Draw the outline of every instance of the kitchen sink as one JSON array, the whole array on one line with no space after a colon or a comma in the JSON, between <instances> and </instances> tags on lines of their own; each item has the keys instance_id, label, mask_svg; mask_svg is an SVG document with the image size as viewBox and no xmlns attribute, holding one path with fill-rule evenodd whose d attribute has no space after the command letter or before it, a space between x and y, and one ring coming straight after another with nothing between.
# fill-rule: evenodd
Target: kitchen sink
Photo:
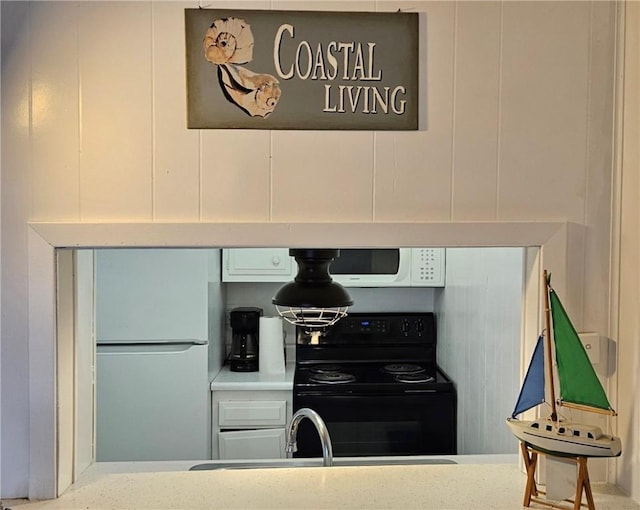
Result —
<instances>
[{"instance_id":1,"label":"kitchen sink","mask_svg":"<svg viewBox=\"0 0 640 510\"><path fill-rule=\"evenodd\" d=\"M244 460L214 461L195 465L189 468L190 471L206 470L233 469L259 469L282 468L317 467L322 467L322 458L295 458L293 459ZM421 457L333 457L333 466L371 466L394 465L458 464L457 462L449 458L420 456Z\"/></svg>"}]
</instances>

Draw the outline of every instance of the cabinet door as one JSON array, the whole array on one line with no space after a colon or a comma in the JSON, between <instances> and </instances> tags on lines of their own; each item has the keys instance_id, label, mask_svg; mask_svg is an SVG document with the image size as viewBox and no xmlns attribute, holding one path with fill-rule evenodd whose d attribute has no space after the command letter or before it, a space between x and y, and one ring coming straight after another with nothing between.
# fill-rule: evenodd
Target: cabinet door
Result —
<instances>
[{"instance_id":1,"label":"cabinet door","mask_svg":"<svg viewBox=\"0 0 640 510\"><path fill-rule=\"evenodd\" d=\"M218 433L220 459L262 459L285 458L285 428L279 428L277 429L246 430L238 431L224 431Z\"/></svg>"},{"instance_id":2,"label":"cabinet door","mask_svg":"<svg viewBox=\"0 0 640 510\"><path fill-rule=\"evenodd\" d=\"M241 248L237 249L223 249L223 281L232 282L286 282L292 280L298 270L294 259L289 254L288 248Z\"/></svg>"}]
</instances>

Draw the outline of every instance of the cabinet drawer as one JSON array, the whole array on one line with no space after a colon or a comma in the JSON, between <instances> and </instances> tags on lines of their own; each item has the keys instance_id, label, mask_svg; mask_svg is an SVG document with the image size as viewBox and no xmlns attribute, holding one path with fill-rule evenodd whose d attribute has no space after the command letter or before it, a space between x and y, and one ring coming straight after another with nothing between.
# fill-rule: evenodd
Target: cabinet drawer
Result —
<instances>
[{"instance_id":1,"label":"cabinet drawer","mask_svg":"<svg viewBox=\"0 0 640 510\"><path fill-rule=\"evenodd\" d=\"M245 428L267 426L284 426L286 423L286 401L223 401L219 403L219 410L218 423L220 427L240 427Z\"/></svg>"},{"instance_id":2,"label":"cabinet drawer","mask_svg":"<svg viewBox=\"0 0 640 510\"><path fill-rule=\"evenodd\" d=\"M285 457L285 428L280 428L276 429L250 430L220 432L218 435L220 459L276 459Z\"/></svg>"}]
</instances>

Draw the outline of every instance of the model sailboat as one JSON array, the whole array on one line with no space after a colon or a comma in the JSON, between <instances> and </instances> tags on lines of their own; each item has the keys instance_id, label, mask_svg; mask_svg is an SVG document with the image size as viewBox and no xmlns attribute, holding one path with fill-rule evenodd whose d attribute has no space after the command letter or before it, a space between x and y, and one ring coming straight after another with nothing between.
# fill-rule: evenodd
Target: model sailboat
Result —
<instances>
[{"instance_id":1,"label":"model sailboat","mask_svg":"<svg viewBox=\"0 0 640 510\"><path fill-rule=\"evenodd\" d=\"M506 422L515 436L524 443L545 452L575 456L596 457L609 457L621 455L621 442L619 438L603 433L599 427L567 421L558 417L556 406L560 406L611 415L615 414L575 329L557 295L550 285L550 279L544 270L546 334L539 336L515 409ZM515 416L545 402L545 382L548 386L551 402L551 412L549 416L530 421L520 420ZM552 363L545 363L545 350L548 361L552 359L552 343L554 347L560 391L560 397L556 403ZM545 378L545 364L547 368Z\"/></svg>"}]
</instances>

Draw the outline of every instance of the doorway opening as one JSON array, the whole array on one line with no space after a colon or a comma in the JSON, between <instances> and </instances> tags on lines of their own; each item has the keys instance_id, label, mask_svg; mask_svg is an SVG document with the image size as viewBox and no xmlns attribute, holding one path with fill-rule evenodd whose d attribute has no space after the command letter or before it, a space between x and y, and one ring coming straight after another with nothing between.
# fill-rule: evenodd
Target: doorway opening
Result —
<instances>
[{"instance_id":1,"label":"doorway opening","mask_svg":"<svg viewBox=\"0 0 640 510\"><path fill-rule=\"evenodd\" d=\"M75 347L75 371L74 472L81 472L95 461L154 462L185 460L205 461L211 459L211 403L209 384L223 365L229 346L228 312L236 306L257 306L270 316L276 312L269 301L280 284L269 282L224 282L221 273L222 248L149 248L145 249L58 249L59 266L73 265L73 284L69 290L59 281L61 293L72 290L74 299L58 299L58 336L73 332ZM458 394L458 455L512 454L518 444L503 423L514 403L520 379L526 267L528 253L525 248L446 248L446 282L443 287L407 288L349 288L355 302L352 312L435 312L438 325L438 362L456 383ZM176 343L197 340L202 354L192 358L194 369L185 369L180 364L187 351ZM202 375L198 388L178 392L187 374L193 375L199 369ZM190 395L192 420L180 421L176 406L188 405L183 395ZM289 362L295 353L295 331L287 331ZM201 416L202 427L194 429L195 416ZM195 439L190 451L183 437ZM175 402L170 399L173 394L182 396ZM190 430L181 431L180 422Z\"/></svg>"}]
</instances>

